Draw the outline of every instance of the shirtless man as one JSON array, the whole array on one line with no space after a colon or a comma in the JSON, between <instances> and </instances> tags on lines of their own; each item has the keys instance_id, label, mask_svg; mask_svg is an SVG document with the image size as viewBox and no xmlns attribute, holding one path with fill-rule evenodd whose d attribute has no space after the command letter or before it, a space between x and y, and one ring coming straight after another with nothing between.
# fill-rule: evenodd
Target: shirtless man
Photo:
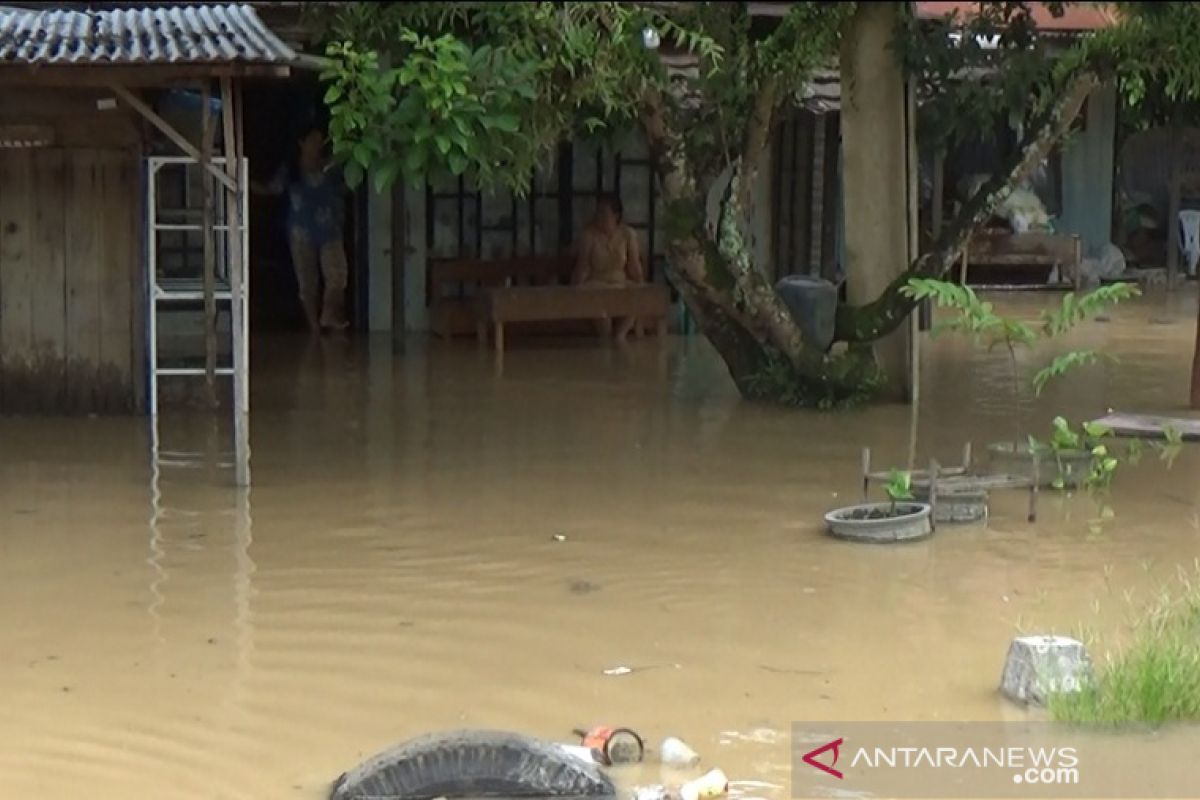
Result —
<instances>
[{"instance_id":1,"label":"shirtless man","mask_svg":"<svg viewBox=\"0 0 1200 800\"><path fill-rule=\"evenodd\" d=\"M623 206L618 196L602 195L598 199L594 218L582 233L577 248L577 262L571 279L575 285L606 286L623 286L629 283L642 283L644 278L637 237L632 229L623 223ZM636 317L618 319L615 335L617 340L623 342L636 323Z\"/></svg>"}]
</instances>

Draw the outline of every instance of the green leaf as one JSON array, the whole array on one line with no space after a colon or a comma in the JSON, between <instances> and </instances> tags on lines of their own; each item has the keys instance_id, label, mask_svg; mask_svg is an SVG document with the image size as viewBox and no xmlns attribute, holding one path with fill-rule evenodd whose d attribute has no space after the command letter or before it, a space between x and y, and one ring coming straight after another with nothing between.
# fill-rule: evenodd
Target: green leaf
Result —
<instances>
[{"instance_id":1,"label":"green leaf","mask_svg":"<svg viewBox=\"0 0 1200 800\"><path fill-rule=\"evenodd\" d=\"M444 156L451 150L451 141L447 136L440 134L435 134L435 143L440 153Z\"/></svg>"},{"instance_id":2,"label":"green leaf","mask_svg":"<svg viewBox=\"0 0 1200 800\"><path fill-rule=\"evenodd\" d=\"M1161 429L1166 441L1170 445L1180 445L1183 441L1183 437L1181 431L1174 425L1167 423L1162 426Z\"/></svg>"},{"instance_id":3,"label":"green leaf","mask_svg":"<svg viewBox=\"0 0 1200 800\"><path fill-rule=\"evenodd\" d=\"M347 162L344 169L345 180L348 187L355 190L362 182L364 175L363 167L355 161Z\"/></svg>"},{"instance_id":4,"label":"green leaf","mask_svg":"<svg viewBox=\"0 0 1200 800\"><path fill-rule=\"evenodd\" d=\"M365 142L358 142L353 146L352 153L353 161L364 168L368 167L371 162L372 148Z\"/></svg>"},{"instance_id":5,"label":"green leaf","mask_svg":"<svg viewBox=\"0 0 1200 800\"><path fill-rule=\"evenodd\" d=\"M1074 351L1058 356L1046 367L1034 375L1033 382L1036 394L1040 395L1050 380L1066 374L1076 368L1098 362L1103 357L1110 357L1091 350Z\"/></svg>"},{"instance_id":6,"label":"green leaf","mask_svg":"<svg viewBox=\"0 0 1200 800\"><path fill-rule=\"evenodd\" d=\"M912 499L911 486L911 472L893 469L889 471L887 480L884 485L884 489L886 493L893 502L900 500Z\"/></svg>"},{"instance_id":7,"label":"green leaf","mask_svg":"<svg viewBox=\"0 0 1200 800\"><path fill-rule=\"evenodd\" d=\"M324 103L328 105L332 105L338 101L343 95L343 86L339 83L333 83L328 88L324 96Z\"/></svg>"},{"instance_id":8,"label":"green leaf","mask_svg":"<svg viewBox=\"0 0 1200 800\"><path fill-rule=\"evenodd\" d=\"M396 178L399 172L400 166L399 162L395 160L389 160L373 172L372 179L375 192L379 194L392 185Z\"/></svg>"},{"instance_id":9,"label":"green leaf","mask_svg":"<svg viewBox=\"0 0 1200 800\"><path fill-rule=\"evenodd\" d=\"M403 166L404 172L410 176L416 176L422 173L425 167L426 161L426 153L424 148L414 145L407 150L404 157Z\"/></svg>"},{"instance_id":10,"label":"green leaf","mask_svg":"<svg viewBox=\"0 0 1200 800\"><path fill-rule=\"evenodd\" d=\"M517 117L510 114L501 114L486 118L486 124L490 127L507 132L514 133L519 130L519 121Z\"/></svg>"},{"instance_id":11,"label":"green leaf","mask_svg":"<svg viewBox=\"0 0 1200 800\"><path fill-rule=\"evenodd\" d=\"M455 176L463 174L467 168L468 160L466 156L461 151L452 151L448 157L448 164L451 171Z\"/></svg>"}]
</instances>

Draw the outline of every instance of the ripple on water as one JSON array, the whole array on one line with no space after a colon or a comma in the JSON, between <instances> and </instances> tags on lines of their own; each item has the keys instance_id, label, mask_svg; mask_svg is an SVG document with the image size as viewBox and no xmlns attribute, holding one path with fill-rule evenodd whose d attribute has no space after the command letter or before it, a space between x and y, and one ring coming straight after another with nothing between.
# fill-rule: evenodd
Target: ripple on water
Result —
<instances>
[{"instance_id":1,"label":"ripple on water","mask_svg":"<svg viewBox=\"0 0 1200 800\"><path fill-rule=\"evenodd\" d=\"M1042 497L1038 524L1024 522L1025 496L997 497L988 527L940 530L932 540L903 547L863 548L825 537L820 516L832 505L857 501L860 448L871 445L880 463L900 463L907 451L908 410L887 406L840 415L795 414L736 402L720 363L694 341L659 359L637 351L628 362L594 348L538 345L509 359L501 376L471 347L413 351L393 368L353 352L297 369L288 349L255 361L255 487L245 508L205 469L167 470L154 520L140 419L86 426L0 421L6 452L31 456L0 461L0 629L8 634L0 671L7 703L0 721L0 796L318 799L336 774L397 740L439 727L496 726L567 740L572 728L601 723L629 724L652 741L678 734L731 776L738 800L786 797L789 724L798 719L1005 718L994 690L1007 642L1019 627L1067 629L1083 620L1119 626L1123 590L1145 597L1200 553L1194 474L1200 458L1186 451L1172 472L1153 462L1123 472L1111 500L1117 517L1096 531L1088 498ZM952 462L968 439L978 449L1017 422L1034 430L1059 411L1163 403L1186 383L1190 322L1150 335L1135 310L1117 312L1105 330L1080 330L1124 360L1038 398L1011 399L1004 360L943 339L928 347L919 457ZM164 433L172 459L210 461L228 442L201 424ZM1014 306L1036 312L1038 299L1017 299Z\"/></svg>"}]
</instances>

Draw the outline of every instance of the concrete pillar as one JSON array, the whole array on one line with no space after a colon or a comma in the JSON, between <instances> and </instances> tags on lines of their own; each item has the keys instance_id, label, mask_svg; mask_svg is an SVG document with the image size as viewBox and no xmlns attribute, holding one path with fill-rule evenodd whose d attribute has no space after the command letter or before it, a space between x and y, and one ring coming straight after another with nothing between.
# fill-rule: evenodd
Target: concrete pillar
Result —
<instances>
[{"instance_id":1,"label":"concrete pillar","mask_svg":"<svg viewBox=\"0 0 1200 800\"><path fill-rule=\"evenodd\" d=\"M380 193L371 188L368 192L367 202L368 250L367 256L369 311L369 331L374 332L385 332L391 330L392 316L392 272L391 259L392 237L391 227L392 217L391 211L392 199L390 190Z\"/></svg>"},{"instance_id":2,"label":"concrete pillar","mask_svg":"<svg viewBox=\"0 0 1200 800\"><path fill-rule=\"evenodd\" d=\"M907 265L908 242L907 133L905 79L897 57L890 45L903 7L899 2L860 4L841 51L843 191L846 256L847 293L850 304L859 305L875 300ZM904 326L876 344L877 356L889 379L889 397L897 400L904 399L908 366L908 326Z\"/></svg>"},{"instance_id":3,"label":"concrete pillar","mask_svg":"<svg viewBox=\"0 0 1200 800\"><path fill-rule=\"evenodd\" d=\"M1083 129L1069 136L1062 150L1062 206L1059 226L1062 232L1078 234L1081 238L1085 257L1097 257L1103 246L1111 240L1114 154L1114 143L1116 135L1117 93L1114 85L1109 84L1096 88L1089 96L1083 114Z\"/></svg>"},{"instance_id":4,"label":"concrete pillar","mask_svg":"<svg viewBox=\"0 0 1200 800\"><path fill-rule=\"evenodd\" d=\"M405 303L405 320L409 331L427 331L429 327L428 311L426 305L426 268L427 258L426 235L426 208L424 188L407 187L405 197L405 213L404 217L406 250L404 257Z\"/></svg>"}]
</instances>

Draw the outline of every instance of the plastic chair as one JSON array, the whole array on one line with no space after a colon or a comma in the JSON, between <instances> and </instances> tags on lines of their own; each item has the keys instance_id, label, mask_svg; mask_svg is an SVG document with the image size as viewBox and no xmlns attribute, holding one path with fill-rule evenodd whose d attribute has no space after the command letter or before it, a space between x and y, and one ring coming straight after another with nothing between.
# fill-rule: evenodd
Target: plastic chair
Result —
<instances>
[{"instance_id":1,"label":"plastic chair","mask_svg":"<svg viewBox=\"0 0 1200 800\"><path fill-rule=\"evenodd\" d=\"M1187 274L1195 277L1197 265L1200 260L1200 210L1180 210L1179 217L1180 248L1185 258Z\"/></svg>"}]
</instances>

